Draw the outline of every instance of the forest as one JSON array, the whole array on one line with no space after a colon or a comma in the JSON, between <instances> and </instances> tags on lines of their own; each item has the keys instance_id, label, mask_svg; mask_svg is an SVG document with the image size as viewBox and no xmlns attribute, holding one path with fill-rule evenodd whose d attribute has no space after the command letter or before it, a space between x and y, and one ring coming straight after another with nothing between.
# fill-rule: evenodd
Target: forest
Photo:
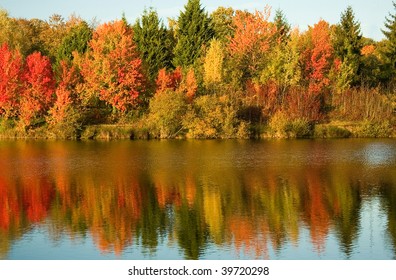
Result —
<instances>
[{"instance_id":1,"label":"forest","mask_svg":"<svg viewBox=\"0 0 396 280\"><path fill-rule=\"evenodd\" d=\"M362 35L359 22L350 6L343 11L337 24L331 24L322 19L303 31L290 25L285 14L280 10L273 11L269 5L253 12L238 10L228 7L219 7L209 14L198 0L189 0L177 18L169 18L165 24L154 8L147 9L133 24L123 14L120 20L103 23L89 22L73 14L66 20L59 15L52 15L48 20L12 18L5 9L0 11L0 138L100 139L196 138L200 139L229 138L335 138L358 137L396 137L396 3L384 20L383 29L384 39L378 42Z\"/></svg>"}]
</instances>

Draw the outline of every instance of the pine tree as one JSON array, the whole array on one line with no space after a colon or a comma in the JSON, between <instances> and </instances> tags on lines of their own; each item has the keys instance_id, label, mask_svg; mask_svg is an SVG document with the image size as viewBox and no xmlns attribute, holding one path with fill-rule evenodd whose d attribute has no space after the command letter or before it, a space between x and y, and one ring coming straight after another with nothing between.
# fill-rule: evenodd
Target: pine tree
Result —
<instances>
[{"instance_id":1,"label":"pine tree","mask_svg":"<svg viewBox=\"0 0 396 280\"><path fill-rule=\"evenodd\" d=\"M387 66L388 66L388 74L391 78L396 72L396 14L389 14L389 17L386 17L386 19L385 26L387 30L382 30L383 33L386 37L384 54ZM395 9L396 11L396 3L392 2Z\"/></svg>"},{"instance_id":2,"label":"pine tree","mask_svg":"<svg viewBox=\"0 0 396 280\"><path fill-rule=\"evenodd\" d=\"M177 39L178 39L174 52L175 56L173 62L174 66L181 66L186 67L192 65L201 55L203 45L207 44L214 34L210 19L207 14L201 6L200 0L189 0L185 7L184 12L181 12L178 21Z\"/></svg>"},{"instance_id":3,"label":"pine tree","mask_svg":"<svg viewBox=\"0 0 396 280\"><path fill-rule=\"evenodd\" d=\"M170 32L164 25L159 18L157 12L151 9L149 11L145 10L141 19L138 19L133 27L134 31L134 39L141 58L145 64L148 70L149 80L154 81L157 76L159 69L166 68L168 69L172 67L172 63L174 42Z\"/></svg>"},{"instance_id":4,"label":"pine tree","mask_svg":"<svg viewBox=\"0 0 396 280\"><path fill-rule=\"evenodd\" d=\"M341 14L341 18L340 23L336 26L333 43L335 53L341 62L338 84L338 88L342 90L356 85L360 82L361 60L362 37L360 28L360 24L356 20L351 6L348 6L345 12Z\"/></svg>"},{"instance_id":5,"label":"pine tree","mask_svg":"<svg viewBox=\"0 0 396 280\"><path fill-rule=\"evenodd\" d=\"M282 11L282 10L277 9L276 12L274 19L274 23L276 28L276 32L275 37L279 42L285 42L290 36L291 27Z\"/></svg>"},{"instance_id":6,"label":"pine tree","mask_svg":"<svg viewBox=\"0 0 396 280\"><path fill-rule=\"evenodd\" d=\"M73 52L77 51L80 55L86 52L88 48L88 43L92 37L92 30L85 21L81 21L80 23L72 27L68 32L63 39L61 44L58 50L57 57L57 63L59 64L63 60L70 62L73 58Z\"/></svg>"}]
</instances>

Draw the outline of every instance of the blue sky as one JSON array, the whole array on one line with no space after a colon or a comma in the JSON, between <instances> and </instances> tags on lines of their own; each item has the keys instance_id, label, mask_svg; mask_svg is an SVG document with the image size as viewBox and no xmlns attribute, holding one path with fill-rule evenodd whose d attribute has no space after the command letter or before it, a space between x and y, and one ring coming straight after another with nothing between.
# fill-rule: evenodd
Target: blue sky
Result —
<instances>
[{"instance_id":1,"label":"blue sky","mask_svg":"<svg viewBox=\"0 0 396 280\"><path fill-rule=\"evenodd\" d=\"M247 10L262 9L267 4L271 6L274 12L278 8L284 11L289 23L300 28L301 30L305 30L307 26L315 24L319 19L323 19L331 23L337 23L340 18L340 14L345 10L348 5L351 5L357 18L361 24L362 31L364 36L379 40L383 38L381 31L384 25L385 18L389 12L395 13L391 0L282 0L251 0L241 1L233 0L229 1L221 0L201 0L202 4L209 13L219 6L232 7L235 9L249 9ZM186 0L100 0L0 0L0 6L8 11L12 17L18 17L48 19L50 15L55 13L60 14L65 18L74 13L87 20L95 18L100 22L105 22L121 18L123 11L129 21L134 22L142 13L145 8L154 7L165 21L167 17L177 17L180 11L188 1Z\"/></svg>"}]
</instances>

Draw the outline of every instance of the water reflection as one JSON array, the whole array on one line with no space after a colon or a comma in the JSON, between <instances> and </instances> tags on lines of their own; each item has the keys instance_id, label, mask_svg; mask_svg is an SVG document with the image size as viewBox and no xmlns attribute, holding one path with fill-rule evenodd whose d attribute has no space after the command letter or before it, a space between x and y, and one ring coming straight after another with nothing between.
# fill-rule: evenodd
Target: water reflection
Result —
<instances>
[{"instance_id":1,"label":"water reflection","mask_svg":"<svg viewBox=\"0 0 396 280\"><path fill-rule=\"evenodd\" d=\"M365 259L387 259L396 257L396 177L395 142L388 140L339 140L335 141L276 141L272 142L202 141L116 142L105 143L91 142L0 142L0 258L25 258L14 252L14 246L38 227L53 240L46 245L53 248L64 239L93 241L100 253L116 257L134 258L131 252L138 248L146 258L159 258L161 248L176 249L178 253L161 258L267 258L292 259L296 258ZM84 246L73 246L77 260ZM62 258L63 251L58 249L58 258ZM89 258L96 258L94 251Z\"/></svg>"}]
</instances>

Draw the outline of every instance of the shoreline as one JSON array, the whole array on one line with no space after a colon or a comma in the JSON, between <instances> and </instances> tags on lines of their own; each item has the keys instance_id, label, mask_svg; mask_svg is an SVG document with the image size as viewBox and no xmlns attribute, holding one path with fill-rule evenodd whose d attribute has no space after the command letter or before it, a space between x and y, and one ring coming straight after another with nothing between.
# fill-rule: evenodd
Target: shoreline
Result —
<instances>
[{"instance_id":1,"label":"shoreline","mask_svg":"<svg viewBox=\"0 0 396 280\"><path fill-rule=\"evenodd\" d=\"M390 125L384 126L367 122L332 122L312 125L309 130L302 133L291 129L280 132L271 130L268 126L254 127L250 127L250 134L246 137L213 137L209 138L189 137L187 133L175 136L175 137L162 138L155 135L147 128L136 127L136 125L128 124L107 124L89 125L78 131L72 136L63 137L57 132L46 127L41 127L27 131L22 131L15 128L9 129L3 129L0 133L0 140L69 140L73 141L84 140L148 140L171 139L194 139L198 140L231 139L257 140L264 139L321 139L372 138L396 138L396 127Z\"/></svg>"}]
</instances>

